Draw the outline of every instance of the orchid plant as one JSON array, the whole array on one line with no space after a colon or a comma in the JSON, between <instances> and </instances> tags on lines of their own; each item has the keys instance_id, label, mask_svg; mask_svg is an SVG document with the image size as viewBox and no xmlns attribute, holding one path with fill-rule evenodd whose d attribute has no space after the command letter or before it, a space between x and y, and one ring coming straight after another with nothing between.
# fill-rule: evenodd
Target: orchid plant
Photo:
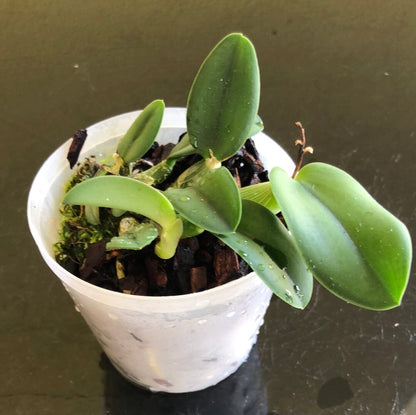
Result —
<instances>
[{"instance_id":1,"label":"orchid plant","mask_svg":"<svg viewBox=\"0 0 416 415\"><path fill-rule=\"evenodd\" d=\"M195 78L187 101L187 133L165 160L147 170L137 173L128 168L129 164L141 158L153 144L160 127L165 105L161 100L152 101L140 114L119 143L112 162L101 173L74 186L64 195L64 204L85 206L84 212L89 223L97 224L100 220L99 208L110 208L115 217L131 211L143 220L123 221L119 233L107 243L107 249L140 249L153 243L156 255L163 259L172 258L179 240L206 231L211 232L242 257L276 295L294 307L303 309L311 299L314 278L331 292L345 301L367 309L382 310L399 306L408 281L412 252L410 236L405 225L376 202L358 182L339 168L323 163L311 163L302 167L302 155L312 149L306 146L303 128L299 144L299 157L292 177L279 167L272 168L267 182L239 188L231 173L221 164L239 150L247 138L262 130L262 122L258 116L260 81L256 52L251 42L241 34L234 33L225 37L207 56ZM164 192L155 187L168 178L178 160L191 154L197 154L203 157L184 172Z\"/></svg>"}]
</instances>

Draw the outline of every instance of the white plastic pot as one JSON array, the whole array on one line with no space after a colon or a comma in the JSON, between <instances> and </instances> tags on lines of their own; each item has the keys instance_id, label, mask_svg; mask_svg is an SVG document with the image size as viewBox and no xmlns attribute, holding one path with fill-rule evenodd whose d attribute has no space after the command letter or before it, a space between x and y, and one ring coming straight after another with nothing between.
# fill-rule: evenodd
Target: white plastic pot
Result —
<instances>
[{"instance_id":1,"label":"white plastic pot","mask_svg":"<svg viewBox=\"0 0 416 415\"><path fill-rule=\"evenodd\" d=\"M31 232L43 258L54 273L58 276L105 352L116 368L129 380L151 390L177 393L200 390L216 384L237 370L247 357L256 339L272 294L259 278L253 273L219 287L193 294L165 297L144 297L113 292L90 284L73 275L57 264L54 258L53 244L57 241L60 222L59 206L63 196L64 185L73 173L70 169L66 157L70 143L69 139L47 159L35 177L28 197L28 219ZM107 119L88 128L88 136L79 160L93 154L99 158L113 153L120 138L140 112L132 112ZM279 165L291 172L293 168L293 161L275 142L261 132L255 138L257 147L266 166ZM168 108L165 112L161 130L156 140L161 144L174 141L186 129L185 108Z\"/></svg>"}]
</instances>

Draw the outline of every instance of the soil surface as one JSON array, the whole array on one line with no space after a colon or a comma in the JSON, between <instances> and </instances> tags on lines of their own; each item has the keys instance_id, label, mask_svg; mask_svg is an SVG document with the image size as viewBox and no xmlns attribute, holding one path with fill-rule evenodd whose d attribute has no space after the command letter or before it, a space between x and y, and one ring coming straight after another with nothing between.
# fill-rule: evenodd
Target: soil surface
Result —
<instances>
[{"instance_id":1,"label":"soil surface","mask_svg":"<svg viewBox=\"0 0 416 415\"><path fill-rule=\"evenodd\" d=\"M111 290L136 295L151 295L155 296L187 294L201 291L221 285L252 272L249 265L221 241L207 231L197 236L183 239L179 243L175 256L167 261L155 256L153 243L140 251L132 250L120 250L106 251L106 239L87 246L82 263L67 258L63 261L59 261L68 271L90 283ZM240 187L267 181L268 173L261 163L253 141L249 138L237 154L222 164L229 170ZM159 145L155 143L142 159L137 162L137 167L141 169L149 168L167 157L173 145ZM177 162L170 177L159 187L163 189L169 186L177 177L200 157L194 154Z\"/></svg>"}]
</instances>

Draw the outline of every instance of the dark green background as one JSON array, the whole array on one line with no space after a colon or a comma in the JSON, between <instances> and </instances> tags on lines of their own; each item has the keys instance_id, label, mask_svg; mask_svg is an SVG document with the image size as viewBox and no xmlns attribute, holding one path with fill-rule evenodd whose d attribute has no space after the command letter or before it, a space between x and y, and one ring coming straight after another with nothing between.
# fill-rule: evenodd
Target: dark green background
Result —
<instances>
[{"instance_id":1,"label":"dark green background","mask_svg":"<svg viewBox=\"0 0 416 415\"><path fill-rule=\"evenodd\" d=\"M416 415L416 315L414 272L402 307L382 313L361 310L341 302L316 285L313 301L303 312L294 310L274 298L268 312L257 345L248 363L232 378L209 391L179 396L153 395L131 387L111 368L56 277L45 267L30 236L26 220L26 199L32 178L47 155L77 130L110 116L141 108L155 98L163 98L168 106L184 106L191 82L205 54L227 33L238 30L250 37L257 49L262 78L261 115L265 123L265 130L295 157L296 121L302 121L315 154L308 160L320 160L339 166L361 181L377 199L407 224L414 235L416 230L415 142L416 138L416 2L412 0L385 1L365 0L257 0L177 0L141 1L91 0L0 0L0 73L1 189L2 205L0 237L2 262L0 266L0 414L280 414L333 414Z\"/></svg>"}]
</instances>

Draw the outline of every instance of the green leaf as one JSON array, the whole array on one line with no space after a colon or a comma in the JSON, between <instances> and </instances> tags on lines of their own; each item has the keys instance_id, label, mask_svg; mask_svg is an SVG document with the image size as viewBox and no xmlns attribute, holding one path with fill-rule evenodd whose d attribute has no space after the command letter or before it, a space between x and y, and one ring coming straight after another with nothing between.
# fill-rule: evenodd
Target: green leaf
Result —
<instances>
[{"instance_id":1,"label":"green leaf","mask_svg":"<svg viewBox=\"0 0 416 415\"><path fill-rule=\"evenodd\" d=\"M176 160L170 159L166 159L148 169L133 176L134 178L150 185L155 186L159 184L164 182L169 176L171 174L174 167L176 163Z\"/></svg>"},{"instance_id":2,"label":"green leaf","mask_svg":"<svg viewBox=\"0 0 416 415\"><path fill-rule=\"evenodd\" d=\"M237 252L252 268L256 273L276 295L294 307L303 309L310 300L313 287L313 279L305 264L301 258L292 238L286 229L273 213L255 202L243 200L243 211L241 220L236 232L218 237Z\"/></svg>"},{"instance_id":3,"label":"green leaf","mask_svg":"<svg viewBox=\"0 0 416 415\"><path fill-rule=\"evenodd\" d=\"M186 133L183 137L175 146L171 151L168 157L168 160L174 160L190 155L195 154L196 152L195 148L191 145L189 137L188 133L187 135Z\"/></svg>"},{"instance_id":4,"label":"green leaf","mask_svg":"<svg viewBox=\"0 0 416 415\"><path fill-rule=\"evenodd\" d=\"M119 217L123 215L126 211L123 209L117 209L115 208L111 210L112 215L115 217Z\"/></svg>"},{"instance_id":5,"label":"green leaf","mask_svg":"<svg viewBox=\"0 0 416 415\"><path fill-rule=\"evenodd\" d=\"M86 205L84 209L84 211L85 217L88 223L94 225L99 225L100 223L100 216L99 207Z\"/></svg>"},{"instance_id":6,"label":"green leaf","mask_svg":"<svg viewBox=\"0 0 416 415\"><path fill-rule=\"evenodd\" d=\"M263 121L262 120L259 115L256 115L255 121L251 128L251 129L247 138L253 137L254 136L260 132L263 131L264 127Z\"/></svg>"},{"instance_id":7,"label":"green leaf","mask_svg":"<svg viewBox=\"0 0 416 415\"><path fill-rule=\"evenodd\" d=\"M240 194L242 199L249 200L253 201L260 204L268 209L276 215L280 210L272 191L270 182L264 182L240 188Z\"/></svg>"},{"instance_id":8,"label":"green leaf","mask_svg":"<svg viewBox=\"0 0 416 415\"><path fill-rule=\"evenodd\" d=\"M212 170L206 167L204 159L202 161L193 166L184 173L190 173L186 179L182 174L182 183L185 188L169 188L164 193L171 202L177 211L186 219L198 227L216 233L227 233L235 230L239 222L241 215L241 202L239 191L233 178L229 171L224 167L220 167L216 169Z\"/></svg>"},{"instance_id":9,"label":"green leaf","mask_svg":"<svg viewBox=\"0 0 416 415\"><path fill-rule=\"evenodd\" d=\"M169 201L162 193L148 185L128 177L116 176L104 176L86 180L73 187L65 196L63 202L68 204L97 206L115 209L122 209L142 215L152 220L161 226L160 237L160 241L156 244L155 251L157 255L164 259L172 257L174 255L178 241L182 233L182 224L181 220L177 218L175 211L172 205Z\"/></svg>"},{"instance_id":10,"label":"green leaf","mask_svg":"<svg viewBox=\"0 0 416 415\"><path fill-rule=\"evenodd\" d=\"M139 250L150 244L153 240L157 238L158 234L157 228L152 222L148 222L140 223L134 221L130 224L129 228L118 236L112 238L111 241L106 244L106 249L111 250L124 249ZM125 219L129 219L131 223L132 218L123 218Z\"/></svg>"},{"instance_id":11,"label":"green leaf","mask_svg":"<svg viewBox=\"0 0 416 415\"><path fill-rule=\"evenodd\" d=\"M169 176L172 172L177 160L183 157L194 154L196 153L195 148L190 144L189 137L186 133L180 142L176 144L167 158L149 169L135 175L134 178L154 186L164 182Z\"/></svg>"},{"instance_id":12,"label":"green leaf","mask_svg":"<svg viewBox=\"0 0 416 415\"><path fill-rule=\"evenodd\" d=\"M236 33L227 36L212 50L201 66L192 86L188 99L187 108L187 128L191 143L204 158L211 157L210 150L216 159L221 161L235 154L240 148L249 135L255 122L259 103L260 90L259 71L255 49L249 40L240 34Z\"/></svg>"},{"instance_id":13,"label":"green leaf","mask_svg":"<svg viewBox=\"0 0 416 415\"><path fill-rule=\"evenodd\" d=\"M133 162L142 157L151 147L159 131L163 116L164 110L164 102L161 100L155 100L146 106L133 123L118 144L117 152L126 163Z\"/></svg>"},{"instance_id":14,"label":"green leaf","mask_svg":"<svg viewBox=\"0 0 416 415\"><path fill-rule=\"evenodd\" d=\"M196 236L204 232L204 229L201 228L188 221L188 220L183 217L181 217L183 224L183 232L181 238L182 239L188 238L191 237Z\"/></svg>"},{"instance_id":15,"label":"green leaf","mask_svg":"<svg viewBox=\"0 0 416 415\"><path fill-rule=\"evenodd\" d=\"M375 201L359 183L346 173L339 169L323 163L312 163L302 168L294 181L281 168L274 168L270 173L272 188L288 226L304 258L317 280L330 291L346 301L365 308L380 310L392 308L400 304L408 279L411 261L411 241L406 226Z\"/></svg>"}]
</instances>

